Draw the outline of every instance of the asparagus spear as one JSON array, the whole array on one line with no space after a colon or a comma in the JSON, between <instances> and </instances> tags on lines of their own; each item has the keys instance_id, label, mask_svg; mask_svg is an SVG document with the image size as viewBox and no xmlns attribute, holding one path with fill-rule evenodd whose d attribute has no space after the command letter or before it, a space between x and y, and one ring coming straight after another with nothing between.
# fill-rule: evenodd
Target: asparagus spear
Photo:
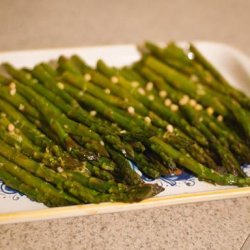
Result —
<instances>
[{"instance_id":1,"label":"asparagus spear","mask_svg":"<svg viewBox=\"0 0 250 250\"><path fill-rule=\"evenodd\" d=\"M46 204L57 205L62 205L79 204L79 200L69 195L63 191L56 188L50 184L35 176L29 173L29 169L28 171L26 171L20 167L14 164L9 160L9 156L4 157L4 152L1 151L0 160L1 164L0 169L3 169L13 176L17 177L18 178L27 185L29 185L29 189L34 190L39 190L43 195L44 202L46 202ZM3 142L1 140L1 147L5 147ZM40 194L38 198L37 196L39 202L41 198ZM32 198L36 198L37 197L32 197Z\"/></svg>"},{"instance_id":2,"label":"asparagus spear","mask_svg":"<svg viewBox=\"0 0 250 250\"><path fill-rule=\"evenodd\" d=\"M194 60L197 62L209 72L218 82L216 86L216 90L220 90L220 92L229 94L232 97L247 109L249 110L250 108L250 98L240 91L232 87L228 82L219 72L201 53L193 44L190 44L190 50L194 55Z\"/></svg>"},{"instance_id":3,"label":"asparagus spear","mask_svg":"<svg viewBox=\"0 0 250 250\"><path fill-rule=\"evenodd\" d=\"M193 127L187 122L183 119L182 119L178 113L178 112L173 111L161 103L156 100L152 101L150 101L146 95L138 93L140 89L139 87L138 91L133 91L131 92L134 97L141 102L148 108L152 109L157 114L171 123L175 125L181 129L186 133L188 134L201 144L203 145L207 145L207 141L197 129ZM98 70L107 75L110 77L114 74L113 70L106 65L100 60L99 59L97 66ZM119 83L123 85L122 86L128 90L131 89L131 83L120 76L119 79Z\"/></svg>"},{"instance_id":4,"label":"asparagus spear","mask_svg":"<svg viewBox=\"0 0 250 250\"><path fill-rule=\"evenodd\" d=\"M240 106L236 101L230 101L228 104L229 98L226 97L222 98L222 96L206 87L199 84L195 84L183 75L179 73L175 70L169 67L158 60L152 56L148 56L145 60L145 65L146 65L161 75L172 84L175 88L179 89L192 97L197 100L205 106L209 106L213 107L216 112L224 116L227 116L231 118L231 114L238 122L238 123L243 129L247 137L250 138L250 126L248 125L250 121L250 116L247 111L243 110Z\"/></svg>"},{"instance_id":5,"label":"asparagus spear","mask_svg":"<svg viewBox=\"0 0 250 250\"><path fill-rule=\"evenodd\" d=\"M214 168L217 168L215 163L213 163L212 159L209 157L206 157L202 158L202 162L204 162L204 158L207 160L209 159L210 160L206 162L209 162L207 163L213 165ZM200 150L196 150L196 152L198 151L198 154L197 155L201 153L203 151ZM192 151L192 153L195 152L195 151ZM164 159L166 160L166 156ZM196 148L197 149L197 147L193 147ZM200 158L201 160L201 157L199 157Z\"/></svg>"},{"instance_id":6,"label":"asparagus spear","mask_svg":"<svg viewBox=\"0 0 250 250\"><path fill-rule=\"evenodd\" d=\"M231 174L223 175L213 170L206 167L199 163L189 156L187 156L176 150L168 144L162 142L159 138L155 137L151 137L150 140L155 142L159 147L159 150L166 153L166 154L171 156L178 163L191 171L195 174L196 174L198 178L200 178L204 180L211 181L217 184L224 185L228 185L249 186L250 184L250 178L243 178L235 176Z\"/></svg>"},{"instance_id":7,"label":"asparagus spear","mask_svg":"<svg viewBox=\"0 0 250 250\"><path fill-rule=\"evenodd\" d=\"M168 132L163 135L164 140L165 140L172 145L180 150L183 150L191 154L197 161L210 167L216 170L219 170L218 166L210 156L205 152L203 148L198 145L191 139L184 134L175 127L171 133ZM126 75L132 82L135 76L141 87L145 87L148 93L154 95L156 99L159 93L160 94L168 95L175 102L179 103L183 96L180 92L175 93L175 91L170 87L166 89L165 86L164 80L162 79L159 80L159 77L152 72L148 72L146 67L146 73L149 73L149 78L148 80L152 83L156 84L156 87L161 87L163 88L158 88L159 92L158 93L154 88L147 89L147 81L140 75L132 69L127 70ZM167 124L163 127L166 128ZM170 126L172 129L172 125L167 125ZM139 67L138 69L142 71ZM162 93L159 91L164 91ZM145 75L147 78L147 74Z\"/></svg>"},{"instance_id":8,"label":"asparagus spear","mask_svg":"<svg viewBox=\"0 0 250 250\"><path fill-rule=\"evenodd\" d=\"M34 201L41 202L48 206L53 206L53 203L48 199L47 199L43 193L38 191L38 190L32 188L15 177L14 177L7 172L0 166L0 177L6 185L12 188L12 189L19 190L19 192L20 192L26 195L32 200ZM57 202L54 206L59 205Z\"/></svg>"},{"instance_id":9,"label":"asparagus spear","mask_svg":"<svg viewBox=\"0 0 250 250\"><path fill-rule=\"evenodd\" d=\"M231 148L241 160L241 163L250 162L250 151L247 145L232 131L212 116L208 115L207 111L201 110L198 111L203 123L214 133L217 135L219 140L227 141L226 144L229 144ZM185 108L183 111L182 106L187 104L191 102L190 97L178 91L177 91L168 84L163 78L147 67L138 65L136 65L136 69L146 78L154 83L159 92L162 91L162 93L166 95L175 102L180 104L180 108L185 114ZM200 106L202 109L202 107L198 102L194 107L188 107L191 109L195 109L197 113L196 107Z\"/></svg>"},{"instance_id":10,"label":"asparagus spear","mask_svg":"<svg viewBox=\"0 0 250 250\"><path fill-rule=\"evenodd\" d=\"M55 94L59 96L63 97L67 94L67 98L72 104L74 101L75 105L73 106L67 105L63 100L59 98L54 104L59 107L63 111L70 117L73 119L85 124L90 127L94 131L103 135L103 139L115 147L123 153L124 149L127 155L133 156L133 150L131 146L121 141L117 135L118 131L113 132L114 128L113 129L102 123L97 119L95 117L91 117L91 115L81 108L77 101L69 95L64 91L55 86L56 82L48 74L42 67L37 66L33 71L34 75L39 79ZM54 99L51 96L49 100L53 102Z\"/></svg>"},{"instance_id":11,"label":"asparagus spear","mask_svg":"<svg viewBox=\"0 0 250 250\"><path fill-rule=\"evenodd\" d=\"M232 87L216 69L212 65L198 50L192 43L190 46L191 56L195 58L189 60L188 54L182 49L175 44L171 43L165 48L161 48L155 44L146 41L145 45L150 52L154 55L168 64L176 68L180 71L185 73L192 78L199 80L211 88L223 94L228 95L232 97L242 105L248 109L250 108L250 100L245 94L238 90Z\"/></svg>"},{"instance_id":12,"label":"asparagus spear","mask_svg":"<svg viewBox=\"0 0 250 250\"><path fill-rule=\"evenodd\" d=\"M6 157L15 163L21 166L27 170L40 177L45 179L45 180L54 184L58 188L62 190L67 190L71 194L76 197L77 197L82 201L88 203L98 203L103 201L107 201L111 198L108 195L102 194L81 185L77 182L64 177L63 175L52 170L28 158L19 152L8 146L4 142L0 140L0 154L4 157Z\"/></svg>"},{"instance_id":13,"label":"asparagus spear","mask_svg":"<svg viewBox=\"0 0 250 250\"><path fill-rule=\"evenodd\" d=\"M61 154L60 157L55 157L49 150L45 150L43 153L41 148L35 145L18 129L16 129L14 125L5 117L0 117L0 138L8 144L11 145L22 152L26 155L38 161L43 163L47 166L56 170L59 168L68 169L77 169L86 174L89 174L89 170L85 167L83 163L65 154Z\"/></svg>"},{"instance_id":14,"label":"asparagus spear","mask_svg":"<svg viewBox=\"0 0 250 250\"><path fill-rule=\"evenodd\" d=\"M82 103L86 104L92 108L93 108L98 111L97 112L102 114L109 119L117 123L121 126L134 134L141 133L141 134L146 133L148 132L143 130L145 125L145 123L144 122L142 127L138 127L138 123L134 123L134 121L129 119L129 118L128 114L124 115L120 115L120 114L117 110L112 107L108 106L102 102L87 94L83 96L79 95L79 93L76 88L65 83L65 90L69 93L81 103ZM151 169L151 175L155 170ZM149 171L147 171L146 175L150 175ZM143 138L145 139L148 137L146 136ZM137 163L139 159L137 157ZM139 167L143 167L140 164ZM136 127L136 132L135 130Z\"/></svg>"}]
</instances>

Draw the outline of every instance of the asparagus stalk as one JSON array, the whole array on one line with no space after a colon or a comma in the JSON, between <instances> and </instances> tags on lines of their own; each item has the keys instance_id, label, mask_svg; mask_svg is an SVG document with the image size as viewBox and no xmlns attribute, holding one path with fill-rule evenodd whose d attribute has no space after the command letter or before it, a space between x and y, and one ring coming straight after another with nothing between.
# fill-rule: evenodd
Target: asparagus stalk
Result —
<instances>
[{"instance_id":1,"label":"asparagus stalk","mask_svg":"<svg viewBox=\"0 0 250 250\"><path fill-rule=\"evenodd\" d=\"M139 90L140 92L140 88L139 87L138 91L132 91L132 95L138 100L143 103L146 107L152 109L157 114L171 123L175 125L188 134L192 137L202 145L207 145L207 140L203 136L197 129L193 127L187 122L183 119L182 119L178 113L179 112L172 111L172 110L156 100L152 101L150 101L146 95L138 93ZM103 73L111 77L112 73L115 73L106 65L101 61L99 59L97 66L98 70L99 70ZM128 90L131 89L131 82L128 81L122 77L119 77L119 83L123 85L122 86Z\"/></svg>"},{"instance_id":2,"label":"asparagus stalk","mask_svg":"<svg viewBox=\"0 0 250 250\"><path fill-rule=\"evenodd\" d=\"M164 140L165 140L172 145L180 150L183 150L192 155L197 161L210 167L216 170L219 170L218 166L210 156L205 152L203 148L198 145L191 139L176 128L174 128L172 133L166 132L163 136ZM132 81L136 77L140 86L146 88L148 93L154 95L157 99L157 96L162 94L167 95L175 102L179 103L183 96L180 92L171 91L171 87L165 88L165 84L163 78L159 81L159 77L152 72L148 72L147 67L145 72L150 73L148 79L152 84L156 84L156 87L160 87L157 85L163 85L162 88L158 88L159 92L158 92L153 88L151 89L147 89L147 81L140 75L132 69L127 70L126 77ZM167 124L163 127L166 128ZM158 80L160 84L157 84ZM162 93L159 91L164 91ZM146 76L147 78L147 73Z\"/></svg>"},{"instance_id":3,"label":"asparagus stalk","mask_svg":"<svg viewBox=\"0 0 250 250\"><path fill-rule=\"evenodd\" d=\"M67 99L72 103L76 104L73 106L67 105L63 100L59 98L54 104L67 114L71 118L85 124L90 127L94 131L101 134L104 140L111 144L123 153L124 149L127 155L133 156L133 150L131 146L121 141L117 135L118 131L114 133L113 129L103 124L97 119L96 119L80 107L76 100L69 95L64 91L55 86L56 83L54 79L49 76L47 71L38 66L32 71L36 77L40 79L47 88L51 89L51 91L61 97L67 95ZM48 97L50 101L56 100L51 97Z\"/></svg>"},{"instance_id":4,"label":"asparagus stalk","mask_svg":"<svg viewBox=\"0 0 250 250\"><path fill-rule=\"evenodd\" d=\"M228 185L249 186L250 184L250 178L243 178L235 176L231 174L223 175L213 170L206 167L199 163L189 156L187 156L176 150L168 144L162 142L159 138L155 137L151 137L150 140L155 142L159 147L159 150L166 153L166 154L171 156L176 162L188 169L197 175L197 177L202 179L204 180L211 181L217 184L224 185Z\"/></svg>"},{"instance_id":5,"label":"asparagus stalk","mask_svg":"<svg viewBox=\"0 0 250 250\"><path fill-rule=\"evenodd\" d=\"M194 110L199 113L199 115L203 122L211 131L217 135L219 140L225 141L226 139L226 144L231 146L230 147L242 163L250 162L250 151L247 145L231 130L216 119L212 116L208 115L207 111L201 110L196 110L197 106L202 107L199 103L196 103L194 107L189 107L189 109ZM177 91L168 84L163 78L147 67L143 66L143 68L136 64L136 69L146 78L154 83L159 92L162 91L168 97L175 102L180 104L180 109L185 113L186 110L181 107L185 106L192 101L189 96Z\"/></svg>"},{"instance_id":6,"label":"asparagus stalk","mask_svg":"<svg viewBox=\"0 0 250 250\"><path fill-rule=\"evenodd\" d=\"M148 56L145 60L145 65L152 69L161 75L168 81L176 88L184 92L200 102L206 107L210 106L214 108L217 113L227 117L232 118L231 115L236 119L238 123L242 128L246 134L247 138L250 138L250 126L248 125L250 121L250 117L247 111L243 110L237 102L229 100L230 99L226 97L222 98L222 96L213 91L206 87L199 84L194 83L184 76L173 69L164 64L152 56Z\"/></svg>"},{"instance_id":7,"label":"asparagus stalk","mask_svg":"<svg viewBox=\"0 0 250 250\"><path fill-rule=\"evenodd\" d=\"M190 50L194 55L194 60L197 62L213 76L211 77L215 78L218 82L216 86L216 90L220 90L220 92L228 94L232 97L248 110L250 109L250 98L240 91L232 87L228 82L219 72L202 54L193 44L190 44Z\"/></svg>"},{"instance_id":8,"label":"asparagus stalk","mask_svg":"<svg viewBox=\"0 0 250 250\"><path fill-rule=\"evenodd\" d=\"M161 48L155 44L146 41L145 45L148 50L154 55L168 64L176 68L180 71L185 73L192 78L196 78L209 87L223 94L229 95L237 101L242 105L248 109L250 108L250 100L245 94L238 90L232 87L225 79L201 53L192 43L190 46L190 53L193 58L189 59L188 54L182 49L175 44L171 43L165 48Z\"/></svg>"},{"instance_id":9,"label":"asparagus stalk","mask_svg":"<svg viewBox=\"0 0 250 250\"><path fill-rule=\"evenodd\" d=\"M9 160L10 156L4 156L5 152L1 151L0 160L1 164L0 169L3 169L13 176L17 177L18 178L27 185L29 185L29 189L37 190L43 194L44 194L43 197L45 204L62 205L79 204L79 200L69 195L63 191L56 188L47 182L43 181L42 179L35 176L29 173L29 169L28 171L26 171ZM5 147L4 143L1 140L1 147ZM37 198L38 202L41 198L40 194ZM33 197L31 198L35 198L37 197Z\"/></svg>"}]
</instances>

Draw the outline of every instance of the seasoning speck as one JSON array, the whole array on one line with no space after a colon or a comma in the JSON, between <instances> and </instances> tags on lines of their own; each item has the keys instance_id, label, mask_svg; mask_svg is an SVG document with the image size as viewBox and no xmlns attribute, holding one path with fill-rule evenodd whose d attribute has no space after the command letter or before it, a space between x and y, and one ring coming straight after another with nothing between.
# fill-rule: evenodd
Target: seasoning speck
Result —
<instances>
[{"instance_id":1,"label":"seasoning speck","mask_svg":"<svg viewBox=\"0 0 250 250\"><path fill-rule=\"evenodd\" d=\"M160 92L159 90L159 95L161 98L165 98L167 95L167 91L163 90L161 90Z\"/></svg>"},{"instance_id":2,"label":"seasoning speck","mask_svg":"<svg viewBox=\"0 0 250 250\"><path fill-rule=\"evenodd\" d=\"M171 110L175 112L176 110L177 112L179 108L178 105L174 104L173 103L170 107Z\"/></svg>"},{"instance_id":3,"label":"seasoning speck","mask_svg":"<svg viewBox=\"0 0 250 250\"><path fill-rule=\"evenodd\" d=\"M103 91L107 94L110 94L111 93L110 89L107 88Z\"/></svg>"},{"instance_id":4,"label":"seasoning speck","mask_svg":"<svg viewBox=\"0 0 250 250\"><path fill-rule=\"evenodd\" d=\"M209 115L213 115L214 111L215 110L211 107L209 107L207 108L207 112Z\"/></svg>"},{"instance_id":5,"label":"seasoning speck","mask_svg":"<svg viewBox=\"0 0 250 250\"><path fill-rule=\"evenodd\" d=\"M147 116L147 117L144 118L145 123L150 124L151 124L151 118Z\"/></svg>"},{"instance_id":6,"label":"seasoning speck","mask_svg":"<svg viewBox=\"0 0 250 250\"><path fill-rule=\"evenodd\" d=\"M16 94L16 89L11 89L10 92L11 97L12 96Z\"/></svg>"},{"instance_id":7,"label":"seasoning speck","mask_svg":"<svg viewBox=\"0 0 250 250\"><path fill-rule=\"evenodd\" d=\"M25 107L24 106L23 104L19 104L19 107L18 107L20 111L23 111Z\"/></svg>"},{"instance_id":8,"label":"seasoning speck","mask_svg":"<svg viewBox=\"0 0 250 250\"><path fill-rule=\"evenodd\" d=\"M166 99L164 102L164 105L168 107L169 106L173 103L172 102L170 99Z\"/></svg>"},{"instance_id":9,"label":"seasoning speck","mask_svg":"<svg viewBox=\"0 0 250 250\"><path fill-rule=\"evenodd\" d=\"M218 121L221 122L223 121L223 116L221 115L220 114L217 118Z\"/></svg>"},{"instance_id":10,"label":"seasoning speck","mask_svg":"<svg viewBox=\"0 0 250 250\"><path fill-rule=\"evenodd\" d=\"M188 95L184 95L179 101L179 104L182 105L186 105L187 104L189 100L189 96Z\"/></svg>"},{"instance_id":11,"label":"seasoning speck","mask_svg":"<svg viewBox=\"0 0 250 250\"><path fill-rule=\"evenodd\" d=\"M173 133L174 129L174 127L170 124L168 124L166 128L167 130L167 132L172 133Z\"/></svg>"},{"instance_id":12,"label":"seasoning speck","mask_svg":"<svg viewBox=\"0 0 250 250\"><path fill-rule=\"evenodd\" d=\"M151 91L153 88L153 83L152 82L148 82L146 85L146 89L147 91Z\"/></svg>"},{"instance_id":13,"label":"seasoning speck","mask_svg":"<svg viewBox=\"0 0 250 250\"><path fill-rule=\"evenodd\" d=\"M57 170L60 174L61 173L63 172L63 168L62 167L58 167Z\"/></svg>"},{"instance_id":14,"label":"seasoning speck","mask_svg":"<svg viewBox=\"0 0 250 250\"><path fill-rule=\"evenodd\" d=\"M62 82L58 82L57 85L58 88L62 90L64 89L64 84Z\"/></svg>"},{"instance_id":15,"label":"seasoning speck","mask_svg":"<svg viewBox=\"0 0 250 250\"><path fill-rule=\"evenodd\" d=\"M7 125L9 126L7 127L9 132L14 132L15 128L15 126L11 123Z\"/></svg>"},{"instance_id":16,"label":"seasoning speck","mask_svg":"<svg viewBox=\"0 0 250 250\"><path fill-rule=\"evenodd\" d=\"M136 112L135 111L134 107L130 106L128 108L128 113L132 115Z\"/></svg>"},{"instance_id":17,"label":"seasoning speck","mask_svg":"<svg viewBox=\"0 0 250 250\"><path fill-rule=\"evenodd\" d=\"M196 109L194 110L201 111L203 109L202 105L198 104L197 105L196 104L194 108Z\"/></svg>"},{"instance_id":18,"label":"seasoning speck","mask_svg":"<svg viewBox=\"0 0 250 250\"><path fill-rule=\"evenodd\" d=\"M96 116L97 112L95 110L91 110L93 111L90 111L90 115L92 116Z\"/></svg>"},{"instance_id":19,"label":"seasoning speck","mask_svg":"<svg viewBox=\"0 0 250 250\"><path fill-rule=\"evenodd\" d=\"M194 99L190 99L189 104L193 107L197 105L197 101Z\"/></svg>"},{"instance_id":20,"label":"seasoning speck","mask_svg":"<svg viewBox=\"0 0 250 250\"><path fill-rule=\"evenodd\" d=\"M142 88L138 88L138 93L142 95L145 95L145 90Z\"/></svg>"},{"instance_id":21,"label":"seasoning speck","mask_svg":"<svg viewBox=\"0 0 250 250\"><path fill-rule=\"evenodd\" d=\"M154 95L149 95L148 98L151 102L152 101L155 99Z\"/></svg>"},{"instance_id":22,"label":"seasoning speck","mask_svg":"<svg viewBox=\"0 0 250 250\"><path fill-rule=\"evenodd\" d=\"M9 85L10 89L16 89L16 84L13 82L12 81Z\"/></svg>"},{"instance_id":23,"label":"seasoning speck","mask_svg":"<svg viewBox=\"0 0 250 250\"><path fill-rule=\"evenodd\" d=\"M140 84L136 81L133 81L132 80L131 85L133 88L137 88L139 85Z\"/></svg>"},{"instance_id":24,"label":"seasoning speck","mask_svg":"<svg viewBox=\"0 0 250 250\"><path fill-rule=\"evenodd\" d=\"M115 84L118 83L119 80L118 77L114 76L112 76L110 80L111 80L111 82Z\"/></svg>"},{"instance_id":25,"label":"seasoning speck","mask_svg":"<svg viewBox=\"0 0 250 250\"><path fill-rule=\"evenodd\" d=\"M87 74L84 75L84 80L86 81L90 81L91 79L91 75L87 73Z\"/></svg>"}]
</instances>

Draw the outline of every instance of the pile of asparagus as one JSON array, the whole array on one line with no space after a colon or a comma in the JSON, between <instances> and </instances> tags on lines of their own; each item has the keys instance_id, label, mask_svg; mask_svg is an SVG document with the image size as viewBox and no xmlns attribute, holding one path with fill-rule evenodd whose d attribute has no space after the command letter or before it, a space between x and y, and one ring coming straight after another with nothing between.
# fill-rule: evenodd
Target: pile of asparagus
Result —
<instances>
[{"instance_id":1,"label":"pile of asparagus","mask_svg":"<svg viewBox=\"0 0 250 250\"><path fill-rule=\"evenodd\" d=\"M134 162L144 175L153 179L184 169L190 171L200 179L216 184L226 185L249 186L250 180L240 166L245 163L250 163L250 98L230 85L192 44L187 52L172 42L165 47L160 47L147 41L140 49L142 55L140 60L132 65L120 68L110 67L101 60L97 62L96 68L89 67L79 56L74 55L69 58L62 56L54 63L41 63L32 68L17 69L8 63L1 64L5 71L0 77L0 178L9 186L20 191L33 200L44 203L48 206L59 206L84 203L97 203L110 201L135 202L155 195L163 190L157 185L145 184L137 173L132 170L128 161Z\"/></svg>"}]
</instances>

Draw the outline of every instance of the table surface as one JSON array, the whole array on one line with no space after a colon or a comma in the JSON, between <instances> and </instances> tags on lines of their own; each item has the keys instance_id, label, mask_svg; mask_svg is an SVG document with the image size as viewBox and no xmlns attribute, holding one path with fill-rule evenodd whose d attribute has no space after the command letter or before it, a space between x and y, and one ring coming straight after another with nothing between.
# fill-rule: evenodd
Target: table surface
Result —
<instances>
[{"instance_id":1,"label":"table surface","mask_svg":"<svg viewBox=\"0 0 250 250\"><path fill-rule=\"evenodd\" d=\"M183 0L168 1L160 0L151 1L147 0L106 1L96 0L89 1L85 0L60 1L52 0L35 1L21 0L1 0L0 5L0 51L27 49L82 46L112 44L139 43L145 40L163 41L178 40L205 40L226 43L237 48L250 55L249 15L250 1L246 0L212 0L208 1L192 0L187 1ZM242 198L163 207L154 209L54 220L38 222L2 225L0 236L0 249L109 249L230 249L240 249L250 232L250 197Z\"/></svg>"}]
</instances>

